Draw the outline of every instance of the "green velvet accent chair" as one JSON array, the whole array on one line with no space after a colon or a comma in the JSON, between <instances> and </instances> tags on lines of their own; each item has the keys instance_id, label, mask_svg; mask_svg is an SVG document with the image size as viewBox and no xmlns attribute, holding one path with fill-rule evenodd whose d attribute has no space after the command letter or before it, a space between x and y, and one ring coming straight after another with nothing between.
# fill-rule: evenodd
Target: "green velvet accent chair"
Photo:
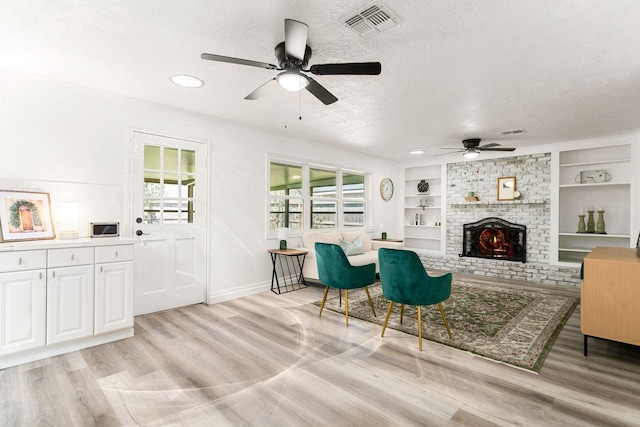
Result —
<instances>
[{"instance_id":1,"label":"green velvet accent chair","mask_svg":"<svg viewBox=\"0 0 640 427\"><path fill-rule=\"evenodd\" d=\"M422 351L422 329L421 306L437 304L439 309L450 339L453 339L441 302L449 298L451 292L452 274L448 273L438 276L429 276L415 251L381 248L378 251L380 278L384 297L390 300L382 331L382 337L386 329L390 314L394 303L401 303L401 323L404 305L417 306L419 347Z\"/></svg>"},{"instance_id":2,"label":"green velvet accent chair","mask_svg":"<svg viewBox=\"0 0 640 427\"><path fill-rule=\"evenodd\" d=\"M345 312L346 324L348 327L348 312L349 308L348 297L349 290L364 288L368 297L369 303L375 317L376 313L367 287L375 282L376 276L376 267L374 263L358 266L352 266L349 262L343 250L340 245L316 242L315 247L319 278L320 282L326 287L324 293L320 309L319 317L321 316L328 292L330 288L337 288L341 293L341 289L345 291Z\"/></svg>"}]
</instances>

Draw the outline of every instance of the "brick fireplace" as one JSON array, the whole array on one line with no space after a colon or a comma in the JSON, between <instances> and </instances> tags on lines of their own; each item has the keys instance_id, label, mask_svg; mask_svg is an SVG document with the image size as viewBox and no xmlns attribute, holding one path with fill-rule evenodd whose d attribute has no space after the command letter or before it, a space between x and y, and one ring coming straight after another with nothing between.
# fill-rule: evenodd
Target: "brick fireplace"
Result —
<instances>
[{"instance_id":1,"label":"brick fireplace","mask_svg":"<svg viewBox=\"0 0 640 427\"><path fill-rule=\"evenodd\" d=\"M579 268L550 265L551 211L551 153L536 154L453 163L447 165L446 207L446 255L420 254L426 268L447 271L470 273L483 276L552 284L579 284ZM478 257L460 256L464 244L464 225L476 223L486 218L496 218L526 227L527 236L523 243L526 262L512 262L500 257ZM498 201L496 195L498 177L515 176L517 188L522 195L517 201ZM465 197L472 190L478 198L478 202L466 202Z\"/></svg>"}]
</instances>

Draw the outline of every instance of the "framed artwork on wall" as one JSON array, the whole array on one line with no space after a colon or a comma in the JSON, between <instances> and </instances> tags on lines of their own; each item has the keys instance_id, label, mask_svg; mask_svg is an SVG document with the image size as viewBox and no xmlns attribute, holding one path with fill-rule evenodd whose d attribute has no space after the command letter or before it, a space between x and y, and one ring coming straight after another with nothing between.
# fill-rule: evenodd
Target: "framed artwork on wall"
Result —
<instances>
[{"instance_id":1,"label":"framed artwork on wall","mask_svg":"<svg viewBox=\"0 0 640 427\"><path fill-rule=\"evenodd\" d=\"M0 242L11 242L33 240L54 239L55 235L52 218L49 193L21 191L0 190Z\"/></svg>"},{"instance_id":2,"label":"framed artwork on wall","mask_svg":"<svg viewBox=\"0 0 640 427\"><path fill-rule=\"evenodd\" d=\"M498 178L497 191L497 200L514 200L515 198L514 194L516 190L516 176L512 177L502 177Z\"/></svg>"}]
</instances>

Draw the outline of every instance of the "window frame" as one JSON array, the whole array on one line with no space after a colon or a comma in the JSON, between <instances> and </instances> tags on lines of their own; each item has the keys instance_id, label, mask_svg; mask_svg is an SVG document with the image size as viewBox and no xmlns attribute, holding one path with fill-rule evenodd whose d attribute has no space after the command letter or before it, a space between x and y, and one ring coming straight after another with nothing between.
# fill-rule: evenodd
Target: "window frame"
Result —
<instances>
[{"instance_id":1,"label":"window frame","mask_svg":"<svg viewBox=\"0 0 640 427\"><path fill-rule=\"evenodd\" d=\"M370 228L370 216L368 210L371 205L371 172L357 169L323 164L273 155L269 155L267 161L266 207L267 211L266 220L266 232L267 238L277 237L277 229L271 229L271 204L273 200L302 200L302 229L289 229L289 235L300 235L308 231L326 231L344 229L345 203L356 202L363 204L363 224L354 228ZM272 163L302 168L302 196L276 195L271 195L271 167ZM310 169L324 170L336 173L336 190L335 197L311 196L310 179ZM320 202L336 202L335 226L324 228L312 228L312 214L311 209L313 201ZM351 174L362 175L364 188L362 198L356 198L344 197L343 180L343 174Z\"/></svg>"}]
</instances>

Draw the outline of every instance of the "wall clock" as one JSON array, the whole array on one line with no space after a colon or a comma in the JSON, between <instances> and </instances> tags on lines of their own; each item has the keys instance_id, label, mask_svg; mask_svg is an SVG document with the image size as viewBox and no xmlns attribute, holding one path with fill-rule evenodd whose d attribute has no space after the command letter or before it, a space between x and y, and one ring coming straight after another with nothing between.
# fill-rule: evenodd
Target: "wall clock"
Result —
<instances>
[{"instance_id":1,"label":"wall clock","mask_svg":"<svg viewBox=\"0 0 640 427\"><path fill-rule=\"evenodd\" d=\"M394 186L392 180L389 178L383 178L380 184L380 194L383 200L387 201L391 199L393 195L394 191Z\"/></svg>"}]
</instances>

